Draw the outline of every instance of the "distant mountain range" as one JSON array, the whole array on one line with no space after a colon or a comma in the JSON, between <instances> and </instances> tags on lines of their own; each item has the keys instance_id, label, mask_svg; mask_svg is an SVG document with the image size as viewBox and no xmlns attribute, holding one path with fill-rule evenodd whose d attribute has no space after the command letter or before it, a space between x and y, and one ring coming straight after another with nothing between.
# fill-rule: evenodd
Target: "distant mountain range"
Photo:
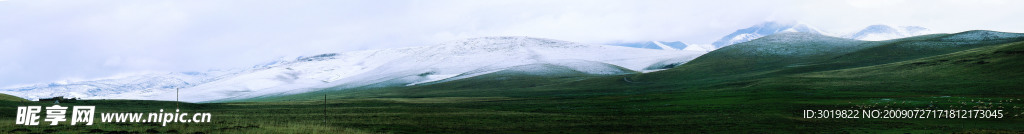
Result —
<instances>
[{"instance_id":1,"label":"distant mountain range","mask_svg":"<svg viewBox=\"0 0 1024 134\"><path fill-rule=\"evenodd\" d=\"M657 48L637 48L576 43L549 39L522 37L490 37L465 39L428 46L321 54L275 61L243 69L200 72L160 73L92 81L60 82L10 89L0 89L0 104L23 105L26 97L59 95L97 99L127 98L134 99L169 100L174 88L182 88L183 99L192 102L230 102L221 104L183 104L188 110L223 111L233 117L258 117L259 122L277 122L314 117L310 112L318 113L330 106L336 117L358 120L332 123L344 126L363 126L372 131L397 132L421 132L432 124L480 124L485 127L512 122L543 122L549 127L535 128L535 124L487 129L472 129L478 126L446 127L432 131L472 130L476 132L503 131L510 128L509 133L542 132L546 129L574 128L589 126L598 130L581 132L609 132L692 133L717 132L737 133L766 131L835 133L864 132L1013 132L1022 124L1012 120L1020 114L1021 82L1024 78L1024 34L981 30L933 34L878 41L859 40L804 32L782 32L727 46L706 53L664 49L671 46L661 42L652 42ZM930 123L926 120L842 120L837 122L859 126L830 125L831 119L801 117L801 112L810 109L913 109L1004 108L1012 112L1005 116L1011 119L983 120L951 124L945 121ZM174 102L126 100L90 101L70 104L95 104L122 111L175 106ZM241 123L252 122L252 118L239 118ZM272 114L290 117L251 116ZM427 126L405 129L409 124Z\"/></svg>"},{"instance_id":2,"label":"distant mountain range","mask_svg":"<svg viewBox=\"0 0 1024 134\"><path fill-rule=\"evenodd\" d=\"M913 99L923 95L931 98L947 95L1001 95L1017 93L1022 76L1021 59L1024 59L1024 34L979 30L947 34L933 34L880 41L864 41L810 33L788 32L775 34L714 50L688 62L659 71L636 74L610 75L591 77L575 77L563 69L539 66L522 66L522 68L546 68L546 73L526 73L513 69L446 82L428 85L357 90L343 90L323 92L309 92L300 94L262 97L240 101L306 101L315 100L325 94L347 98L371 97L377 98L426 97L453 97L509 96L520 97L554 96L560 98L575 98L586 95L604 95L639 96L635 99L599 98L595 100L617 100L665 107L664 103L692 97L705 99L696 103L720 103L723 97L727 98L740 94L743 99L736 99L737 103L747 104L752 100L770 99L758 105L781 103L805 103L806 99L818 98L824 101L834 101L836 97L861 97L865 100L877 100L881 98L891 98L893 94L912 94ZM651 96L668 97L687 97L656 101ZM792 111L806 107L767 107L787 109L781 111ZM664 94L674 91L678 94ZM847 104L842 101L835 104Z\"/></svg>"},{"instance_id":3,"label":"distant mountain range","mask_svg":"<svg viewBox=\"0 0 1024 134\"><path fill-rule=\"evenodd\" d=\"M723 37L717 41L711 44L718 48L730 45L749 41L769 35L778 33L791 32L796 32L827 35L829 35L817 29L808 26L803 24L791 23L766 22L761 24L756 25L746 28L738 30L730 34Z\"/></svg>"},{"instance_id":4,"label":"distant mountain range","mask_svg":"<svg viewBox=\"0 0 1024 134\"><path fill-rule=\"evenodd\" d=\"M812 27L804 24L795 23L766 22L761 24L756 25L743 29L738 30L730 34L723 37L712 44L717 48L719 48L730 45L750 41L762 37L778 33L797 32L815 34L859 40L872 41L877 41L902 38L935 33L926 28L917 26L900 26L898 27L886 25L872 25L851 34L842 34L827 32Z\"/></svg>"},{"instance_id":5,"label":"distant mountain range","mask_svg":"<svg viewBox=\"0 0 1024 134\"><path fill-rule=\"evenodd\" d=\"M723 37L709 45L689 45L680 41L652 41L636 42L614 43L608 43L608 45L624 46L628 47L654 49L685 49L697 51L709 51L726 46L749 41L769 35L780 33L787 33L794 32L815 34L859 40L872 41L877 41L902 38L930 34L935 33L929 29L918 26L900 26L878 25L872 25L858 31L847 34L834 33L821 30L805 24L797 23L771 22L766 22L738 30ZM664 45L658 45L659 43Z\"/></svg>"},{"instance_id":6,"label":"distant mountain range","mask_svg":"<svg viewBox=\"0 0 1024 134\"><path fill-rule=\"evenodd\" d=\"M71 82L61 82L6 89L0 89L0 93L5 93L29 99L47 98L55 96L76 97L88 99L121 99L174 100L174 90L180 88L183 101L196 102L231 99L240 99L270 95L293 94L314 91L325 88L339 89L405 86L437 83L510 70L522 73L554 73L584 75L613 75L635 73L668 68L684 63L708 51L667 50L646 49L604 45L584 44L557 40L525 37L482 37L455 41L429 46L322 54L287 60L281 60L255 66L251 68L225 71L150 74L121 78Z\"/></svg>"},{"instance_id":7,"label":"distant mountain range","mask_svg":"<svg viewBox=\"0 0 1024 134\"><path fill-rule=\"evenodd\" d=\"M715 64L715 68L731 68L727 70L707 68L691 68L690 71L703 70L706 76L724 71L728 74L734 74L746 69L756 69L776 64L795 67L806 66L818 66L818 64L794 64L816 58L850 58L857 63L883 63L885 59L863 60L857 56L839 56L834 54L849 54L864 57L931 52L924 49L942 46L926 46L912 50L886 49L894 52L879 54L862 54L851 52L872 46L863 44L884 44L896 40L913 40L917 38L904 38L911 36L928 37L941 35L946 44L960 42L977 43L977 40L1019 38L1021 34L984 31L973 31L949 35L945 34L925 35L932 32L925 28L910 26L897 27L882 25L874 25L854 33L840 36L828 33L803 24L767 22L729 34L712 44L688 44L678 41L653 41L622 43L612 43L607 45L585 44L549 39L525 37L488 37L459 40L428 46L320 54L270 62L249 68L190 72L159 73L86 81L43 83L30 86L0 89L0 92L32 100L57 96L76 97L87 99L119 99L174 100L174 90L180 88L184 101L195 102L230 100L305 93L325 89L335 90L361 88L397 87L435 84L482 76L493 77L498 74L528 74L571 77L632 74L652 72L676 67L688 63L692 60L706 60L722 53L733 55L751 55L785 57L794 62L761 60L749 61L725 58L715 60L733 61L728 64ZM790 43L803 44L795 46L769 45L740 45L729 47L734 44L786 44ZM743 64L730 67L723 67L731 64Z\"/></svg>"},{"instance_id":8,"label":"distant mountain range","mask_svg":"<svg viewBox=\"0 0 1024 134\"><path fill-rule=\"evenodd\" d=\"M701 79L718 77L723 78L761 78L767 76L783 76L792 74L832 70L850 69L854 68L887 64L947 54L976 48L1024 41L1024 34L979 30L949 34L934 34L880 41L866 41L827 36L819 34L792 32L775 34L742 43L727 46L708 53L685 64L669 70L648 74L649 79ZM991 61L966 59L959 59L954 61L940 61L967 65L974 64L986 64ZM888 70L872 70L883 72ZM672 75L658 75L660 74L674 74Z\"/></svg>"}]
</instances>

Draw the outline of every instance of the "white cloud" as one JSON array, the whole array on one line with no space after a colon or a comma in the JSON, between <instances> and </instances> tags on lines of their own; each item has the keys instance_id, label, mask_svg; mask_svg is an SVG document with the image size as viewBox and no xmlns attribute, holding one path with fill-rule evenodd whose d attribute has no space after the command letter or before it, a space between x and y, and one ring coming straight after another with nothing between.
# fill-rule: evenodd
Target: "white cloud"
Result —
<instances>
[{"instance_id":1,"label":"white cloud","mask_svg":"<svg viewBox=\"0 0 1024 134\"><path fill-rule=\"evenodd\" d=\"M793 0L764 1L759 0L709 1L643 0L564 0L560 1L518 0L386 1L179 1L95 1L17 0L0 3L0 66L0 86L28 83L56 81L67 78L97 78L136 72L169 71L199 71L214 68L244 67L285 56L306 55L330 52L426 45L457 39L485 36L529 36L592 43L657 40L707 44L733 31L766 21L797 21L824 29L850 32L873 24L919 25L943 32L956 32L975 29L1024 32L1024 26L1018 24L1023 18L1018 17L1024 10L1011 5L1024 5L1024 1L982 0L871 0L839 1Z\"/></svg>"}]
</instances>

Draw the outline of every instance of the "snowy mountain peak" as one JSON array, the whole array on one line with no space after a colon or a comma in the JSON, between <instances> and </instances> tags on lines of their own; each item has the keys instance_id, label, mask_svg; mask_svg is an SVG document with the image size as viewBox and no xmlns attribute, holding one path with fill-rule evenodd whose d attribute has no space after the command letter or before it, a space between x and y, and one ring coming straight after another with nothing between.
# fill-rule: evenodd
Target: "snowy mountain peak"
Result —
<instances>
[{"instance_id":1,"label":"snowy mountain peak","mask_svg":"<svg viewBox=\"0 0 1024 134\"><path fill-rule=\"evenodd\" d=\"M886 25L871 25L855 33L843 37L853 39L871 41L876 41L893 39L902 38L921 35L930 34L934 32L926 28L917 26L905 26L897 27Z\"/></svg>"},{"instance_id":2,"label":"snowy mountain peak","mask_svg":"<svg viewBox=\"0 0 1024 134\"><path fill-rule=\"evenodd\" d=\"M711 44L719 48L730 45L745 42L769 35L777 33L792 32L796 32L818 34L823 34L825 33L817 29L804 24L798 23L769 22L758 24L744 29L740 29L724 37L719 40Z\"/></svg>"},{"instance_id":3,"label":"snowy mountain peak","mask_svg":"<svg viewBox=\"0 0 1024 134\"><path fill-rule=\"evenodd\" d=\"M934 32L927 28L916 26L899 26L899 27L887 25L871 25L859 31L848 34L835 34L822 31L805 24L795 23L766 22L743 29L740 29L715 41L712 45L718 48L726 46L745 42L777 33L790 33L794 32L814 34L839 37L858 40L875 41L894 39L929 34L933 34Z\"/></svg>"},{"instance_id":4,"label":"snowy mountain peak","mask_svg":"<svg viewBox=\"0 0 1024 134\"><path fill-rule=\"evenodd\" d=\"M661 43L661 42L656 41L652 41L652 43L656 44L655 45L663 50L679 50L677 49L672 47Z\"/></svg>"}]
</instances>

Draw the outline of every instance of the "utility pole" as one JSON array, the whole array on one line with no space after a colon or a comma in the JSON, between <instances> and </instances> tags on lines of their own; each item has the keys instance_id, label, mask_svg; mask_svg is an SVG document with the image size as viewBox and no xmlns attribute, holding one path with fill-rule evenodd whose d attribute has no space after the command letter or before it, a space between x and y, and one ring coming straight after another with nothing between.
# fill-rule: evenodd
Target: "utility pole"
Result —
<instances>
[{"instance_id":1,"label":"utility pole","mask_svg":"<svg viewBox=\"0 0 1024 134\"><path fill-rule=\"evenodd\" d=\"M180 88L176 88L176 110L180 109L179 105L180 103L179 96L179 92Z\"/></svg>"},{"instance_id":2,"label":"utility pole","mask_svg":"<svg viewBox=\"0 0 1024 134\"><path fill-rule=\"evenodd\" d=\"M324 121L324 125L327 126L328 126L327 121L327 96L327 92L324 90L323 89L324 93L324 118L323 116Z\"/></svg>"}]
</instances>

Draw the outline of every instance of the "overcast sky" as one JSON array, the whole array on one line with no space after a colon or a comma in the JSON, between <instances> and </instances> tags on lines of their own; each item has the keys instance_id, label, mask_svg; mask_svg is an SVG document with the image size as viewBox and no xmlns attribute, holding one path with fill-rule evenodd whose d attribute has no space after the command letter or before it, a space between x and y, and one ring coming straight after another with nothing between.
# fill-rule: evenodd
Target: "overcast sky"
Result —
<instances>
[{"instance_id":1,"label":"overcast sky","mask_svg":"<svg viewBox=\"0 0 1024 134\"><path fill-rule=\"evenodd\" d=\"M851 32L873 24L906 25L924 26L938 32L957 32L976 29L1016 32L1024 32L1023 1L969 0L881 0L821 1L758 0L744 1L718 0L695 1L675 0L627 0L615 1L593 0L568 1L540 0L505 1L491 0L441 1L436 0L412 1L373 0L359 1L287 1L283 0L263 1L248 0L228 1L199 0L189 1L170 1L148 0L143 1L43 0L0 0L0 87L6 87L63 80L83 80L151 72L203 71L208 69L245 67L289 56L310 55L322 53L428 45L446 41L483 36L529 36L587 43L625 42L658 40L702 44L708 44L736 30L767 21L789 21L802 23L831 32Z\"/></svg>"}]
</instances>

